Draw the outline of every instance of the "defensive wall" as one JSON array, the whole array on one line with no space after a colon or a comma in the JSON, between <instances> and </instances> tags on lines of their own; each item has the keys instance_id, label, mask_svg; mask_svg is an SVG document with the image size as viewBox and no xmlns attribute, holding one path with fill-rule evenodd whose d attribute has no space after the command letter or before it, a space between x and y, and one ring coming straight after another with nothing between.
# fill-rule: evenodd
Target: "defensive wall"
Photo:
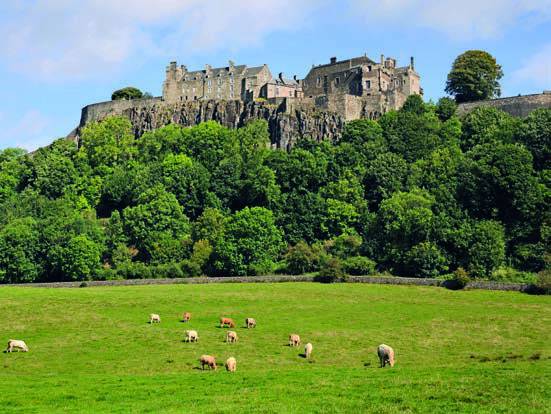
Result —
<instances>
[{"instance_id":1,"label":"defensive wall","mask_svg":"<svg viewBox=\"0 0 551 414\"><path fill-rule=\"evenodd\" d=\"M513 116L518 117L525 117L534 110L540 108L544 108L551 109L551 91L544 91L543 93L537 94L514 96L474 102L464 103L458 105L458 114L463 116L477 107L484 106L494 107L508 113Z\"/></svg>"}]
</instances>

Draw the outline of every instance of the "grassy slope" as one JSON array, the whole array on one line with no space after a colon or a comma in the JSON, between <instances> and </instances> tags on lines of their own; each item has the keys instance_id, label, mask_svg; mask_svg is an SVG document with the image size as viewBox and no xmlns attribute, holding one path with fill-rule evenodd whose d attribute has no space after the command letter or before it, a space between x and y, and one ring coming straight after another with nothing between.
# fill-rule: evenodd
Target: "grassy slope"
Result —
<instances>
[{"instance_id":1,"label":"grassy slope","mask_svg":"<svg viewBox=\"0 0 551 414\"><path fill-rule=\"evenodd\" d=\"M25 339L31 350L28 354L1 354L0 405L2 412L189 412L453 412L545 412L550 403L551 365L551 299L507 292L472 291L456 292L434 288L351 284L323 285L308 283L238 284L112 287L74 289L0 288L1 346L10 338ZM198 371L198 357L204 353L216 355L220 365L231 354L238 359L238 373ZM383 342L395 347L397 363L394 369L377 369L376 346ZM297 356L304 350L284 346L290 332L300 333L304 343L310 341L315 345L311 362ZM236 318L240 343L224 344L225 329L216 327L220 315ZM197 345L182 343L184 329L198 329L200 341ZM248 315L257 318L258 328L248 331L241 326ZM150 312L160 313L163 323L154 326L146 323ZM179 323L179 315L186 309L194 314L190 324ZM542 353L539 360L528 359L536 352ZM479 357L490 357L493 361L483 362Z\"/></svg>"}]
</instances>

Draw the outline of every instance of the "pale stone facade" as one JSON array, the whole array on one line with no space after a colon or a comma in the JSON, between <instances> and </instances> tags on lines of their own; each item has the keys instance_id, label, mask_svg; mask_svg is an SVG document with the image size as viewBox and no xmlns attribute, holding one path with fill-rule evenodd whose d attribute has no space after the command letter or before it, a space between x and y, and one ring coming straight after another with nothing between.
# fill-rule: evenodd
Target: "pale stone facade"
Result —
<instances>
[{"instance_id":1,"label":"pale stone facade","mask_svg":"<svg viewBox=\"0 0 551 414\"><path fill-rule=\"evenodd\" d=\"M237 100L248 101L259 97L261 87L273 78L267 65L256 67L248 67L244 65L236 65L230 60L228 67L216 68L206 65L205 70L193 71L188 71L184 65L178 67L176 62L171 62L166 71L166 77L163 87L163 99L168 102L203 100Z\"/></svg>"},{"instance_id":2,"label":"pale stone facade","mask_svg":"<svg viewBox=\"0 0 551 414\"><path fill-rule=\"evenodd\" d=\"M204 70L188 71L185 65L177 66L176 62L171 62L166 71L166 77L163 87L163 99L169 103L200 100L238 100L246 103L261 97L269 100L290 99L306 102L311 102L320 109L336 112L347 120L362 118L376 118L387 111L400 108L410 94L423 94L420 84L420 75L415 71L413 57L408 66L397 67L395 59L381 56L380 61L376 62L366 56L362 56L341 61L331 57L329 64L313 66L304 80L284 78L281 72L277 78L273 78L267 65L252 67L244 65L236 65L230 60L228 67L216 68L206 65Z\"/></svg>"}]
</instances>

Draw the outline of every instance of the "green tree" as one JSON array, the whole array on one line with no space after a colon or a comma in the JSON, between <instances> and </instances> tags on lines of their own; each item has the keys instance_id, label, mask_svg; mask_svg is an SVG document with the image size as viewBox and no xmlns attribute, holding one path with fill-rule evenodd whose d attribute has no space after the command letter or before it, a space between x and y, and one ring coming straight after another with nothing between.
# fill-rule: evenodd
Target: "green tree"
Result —
<instances>
[{"instance_id":1,"label":"green tree","mask_svg":"<svg viewBox=\"0 0 551 414\"><path fill-rule=\"evenodd\" d=\"M520 126L520 121L501 110L491 107L478 107L469 113L463 121L463 134L461 138L461 146L464 151L468 150L479 144L485 144L497 142L509 143L513 142L513 138L518 131Z\"/></svg>"},{"instance_id":2,"label":"green tree","mask_svg":"<svg viewBox=\"0 0 551 414\"><path fill-rule=\"evenodd\" d=\"M501 92L499 81L502 77L503 73L500 65L498 65L495 58L487 52L479 50L469 50L458 56L455 60L446 81L446 92L454 96L458 103L488 99L498 96L499 98Z\"/></svg>"},{"instance_id":3,"label":"green tree","mask_svg":"<svg viewBox=\"0 0 551 414\"><path fill-rule=\"evenodd\" d=\"M66 246L56 245L54 256L56 257L57 266L61 269L64 278L68 280L83 280L90 279L92 275L100 269L100 262L102 251L102 247L92 240L90 240L87 236L82 234L74 237L70 239Z\"/></svg>"},{"instance_id":4,"label":"green tree","mask_svg":"<svg viewBox=\"0 0 551 414\"><path fill-rule=\"evenodd\" d=\"M166 242L167 235L178 241L190 237L190 226L189 221L178 201L174 195L168 192L161 186L156 186L142 194L138 200L138 205L134 207L128 207L123 210L123 216L126 233L129 237L130 243L134 244L141 252L150 255L152 251L155 247L154 243Z\"/></svg>"},{"instance_id":5,"label":"green tree","mask_svg":"<svg viewBox=\"0 0 551 414\"><path fill-rule=\"evenodd\" d=\"M43 271L40 256L39 226L35 219L28 217L14 220L0 230L0 281L3 283L11 283L32 282L41 277Z\"/></svg>"},{"instance_id":6,"label":"green tree","mask_svg":"<svg viewBox=\"0 0 551 414\"><path fill-rule=\"evenodd\" d=\"M224 276L239 275L251 275L267 273L273 269L276 260L284 246L281 230L276 227L274 218L271 211L261 207L247 207L231 216L226 228L225 237L217 242L214 251L214 269L216 273Z\"/></svg>"},{"instance_id":7,"label":"green tree","mask_svg":"<svg viewBox=\"0 0 551 414\"><path fill-rule=\"evenodd\" d=\"M346 123L343 132L342 137L339 142L340 143L362 144L374 141L379 143L382 139L382 128L376 121L365 119L358 120L354 120Z\"/></svg>"},{"instance_id":8,"label":"green tree","mask_svg":"<svg viewBox=\"0 0 551 414\"><path fill-rule=\"evenodd\" d=\"M119 89L113 92L113 93L111 97L112 100L125 100L138 99L143 97L143 93L137 88L133 87L124 87L126 88Z\"/></svg>"},{"instance_id":9,"label":"green tree","mask_svg":"<svg viewBox=\"0 0 551 414\"><path fill-rule=\"evenodd\" d=\"M438 100L436 107L436 113L441 121L444 122L451 118L451 117L455 115L457 108L457 103L452 99L447 97L443 97Z\"/></svg>"},{"instance_id":10,"label":"green tree","mask_svg":"<svg viewBox=\"0 0 551 414\"><path fill-rule=\"evenodd\" d=\"M470 242L470 246L468 250L468 269L470 274L475 277L489 277L494 269L503 263L505 256L505 242L504 231L502 225L495 221L481 221L475 224Z\"/></svg>"},{"instance_id":11,"label":"green tree","mask_svg":"<svg viewBox=\"0 0 551 414\"><path fill-rule=\"evenodd\" d=\"M400 155L392 153L385 153L378 156L368 165L364 178L365 196L371 208L376 209L382 200L389 197L394 193L405 189L408 172L408 166L405 160Z\"/></svg>"},{"instance_id":12,"label":"green tree","mask_svg":"<svg viewBox=\"0 0 551 414\"><path fill-rule=\"evenodd\" d=\"M448 261L438 247L433 243L426 241L413 246L405 255L405 264L407 275L415 277L436 277L448 270Z\"/></svg>"},{"instance_id":13,"label":"green tree","mask_svg":"<svg viewBox=\"0 0 551 414\"><path fill-rule=\"evenodd\" d=\"M535 170L541 170L546 169L551 171L551 109L541 108L533 111L524 119L518 133L517 140L526 146L533 156Z\"/></svg>"},{"instance_id":14,"label":"green tree","mask_svg":"<svg viewBox=\"0 0 551 414\"><path fill-rule=\"evenodd\" d=\"M98 123L92 123L83 128L81 135L81 151L92 168L103 166L111 167L117 165L124 165L126 162L134 157L136 152L135 141L132 131L132 126L130 122L127 118L119 117L110 117Z\"/></svg>"}]
</instances>

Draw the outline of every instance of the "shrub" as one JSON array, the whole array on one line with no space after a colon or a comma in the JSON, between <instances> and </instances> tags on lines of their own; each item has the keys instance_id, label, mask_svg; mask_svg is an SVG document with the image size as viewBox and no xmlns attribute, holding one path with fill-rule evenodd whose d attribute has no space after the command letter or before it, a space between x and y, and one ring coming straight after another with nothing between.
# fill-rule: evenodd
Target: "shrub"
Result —
<instances>
[{"instance_id":1,"label":"shrub","mask_svg":"<svg viewBox=\"0 0 551 414\"><path fill-rule=\"evenodd\" d=\"M537 274L537 279L535 285L539 294L551 294L551 269L547 269L542 271Z\"/></svg>"},{"instance_id":2,"label":"shrub","mask_svg":"<svg viewBox=\"0 0 551 414\"><path fill-rule=\"evenodd\" d=\"M423 242L414 246L406 255L405 261L407 272L410 276L427 278L428 277L435 277L448 270L448 261L436 245L430 242Z\"/></svg>"},{"instance_id":3,"label":"shrub","mask_svg":"<svg viewBox=\"0 0 551 414\"><path fill-rule=\"evenodd\" d=\"M470 278L468 272L464 268L460 267L453 272L452 279L445 282L444 286L449 289L454 290L458 290L462 289L470 282Z\"/></svg>"},{"instance_id":4,"label":"shrub","mask_svg":"<svg viewBox=\"0 0 551 414\"><path fill-rule=\"evenodd\" d=\"M373 274L375 270L376 263L372 260L366 257L360 256L356 256L343 260L343 269L346 274L355 275L366 275Z\"/></svg>"},{"instance_id":5,"label":"shrub","mask_svg":"<svg viewBox=\"0 0 551 414\"><path fill-rule=\"evenodd\" d=\"M143 279L152 278L151 269L142 262L135 262L131 263L126 263L117 268L116 272L118 277L125 279Z\"/></svg>"},{"instance_id":6,"label":"shrub","mask_svg":"<svg viewBox=\"0 0 551 414\"><path fill-rule=\"evenodd\" d=\"M341 261L337 258L331 258L322 268L319 272L314 278L314 281L322 283L329 283L342 282L346 280L345 275L343 271Z\"/></svg>"},{"instance_id":7,"label":"shrub","mask_svg":"<svg viewBox=\"0 0 551 414\"><path fill-rule=\"evenodd\" d=\"M153 277L158 278L178 278L185 277L181 267L179 263L169 263L167 264L161 264L156 266L153 270Z\"/></svg>"},{"instance_id":8,"label":"shrub","mask_svg":"<svg viewBox=\"0 0 551 414\"><path fill-rule=\"evenodd\" d=\"M181 269L184 277L194 277L199 276L202 274L202 270L200 265L195 261L185 259L187 260L183 260L180 264Z\"/></svg>"},{"instance_id":9,"label":"shrub","mask_svg":"<svg viewBox=\"0 0 551 414\"><path fill-rule=\"evenodd\" d=\"M317 270L319 266L319 258L308 244L303 241L301 241L294 246L289 247L287 252L284 257L286 264L286 271L290 274L298 275Z\"/></svg>"},{"instance_id":10,"label":"shrub","mask_svg":"<svg viewBox=\"0 0 551 414\"><path fill-rule=\"evenodd\" d=\"M489 279L495 281L509 282L518 283L534 283L536 280L536 275L533 273L520 271L510 267L506 267L502 266L494 270L491 275Z\"/></svg>"}]
</instances>

